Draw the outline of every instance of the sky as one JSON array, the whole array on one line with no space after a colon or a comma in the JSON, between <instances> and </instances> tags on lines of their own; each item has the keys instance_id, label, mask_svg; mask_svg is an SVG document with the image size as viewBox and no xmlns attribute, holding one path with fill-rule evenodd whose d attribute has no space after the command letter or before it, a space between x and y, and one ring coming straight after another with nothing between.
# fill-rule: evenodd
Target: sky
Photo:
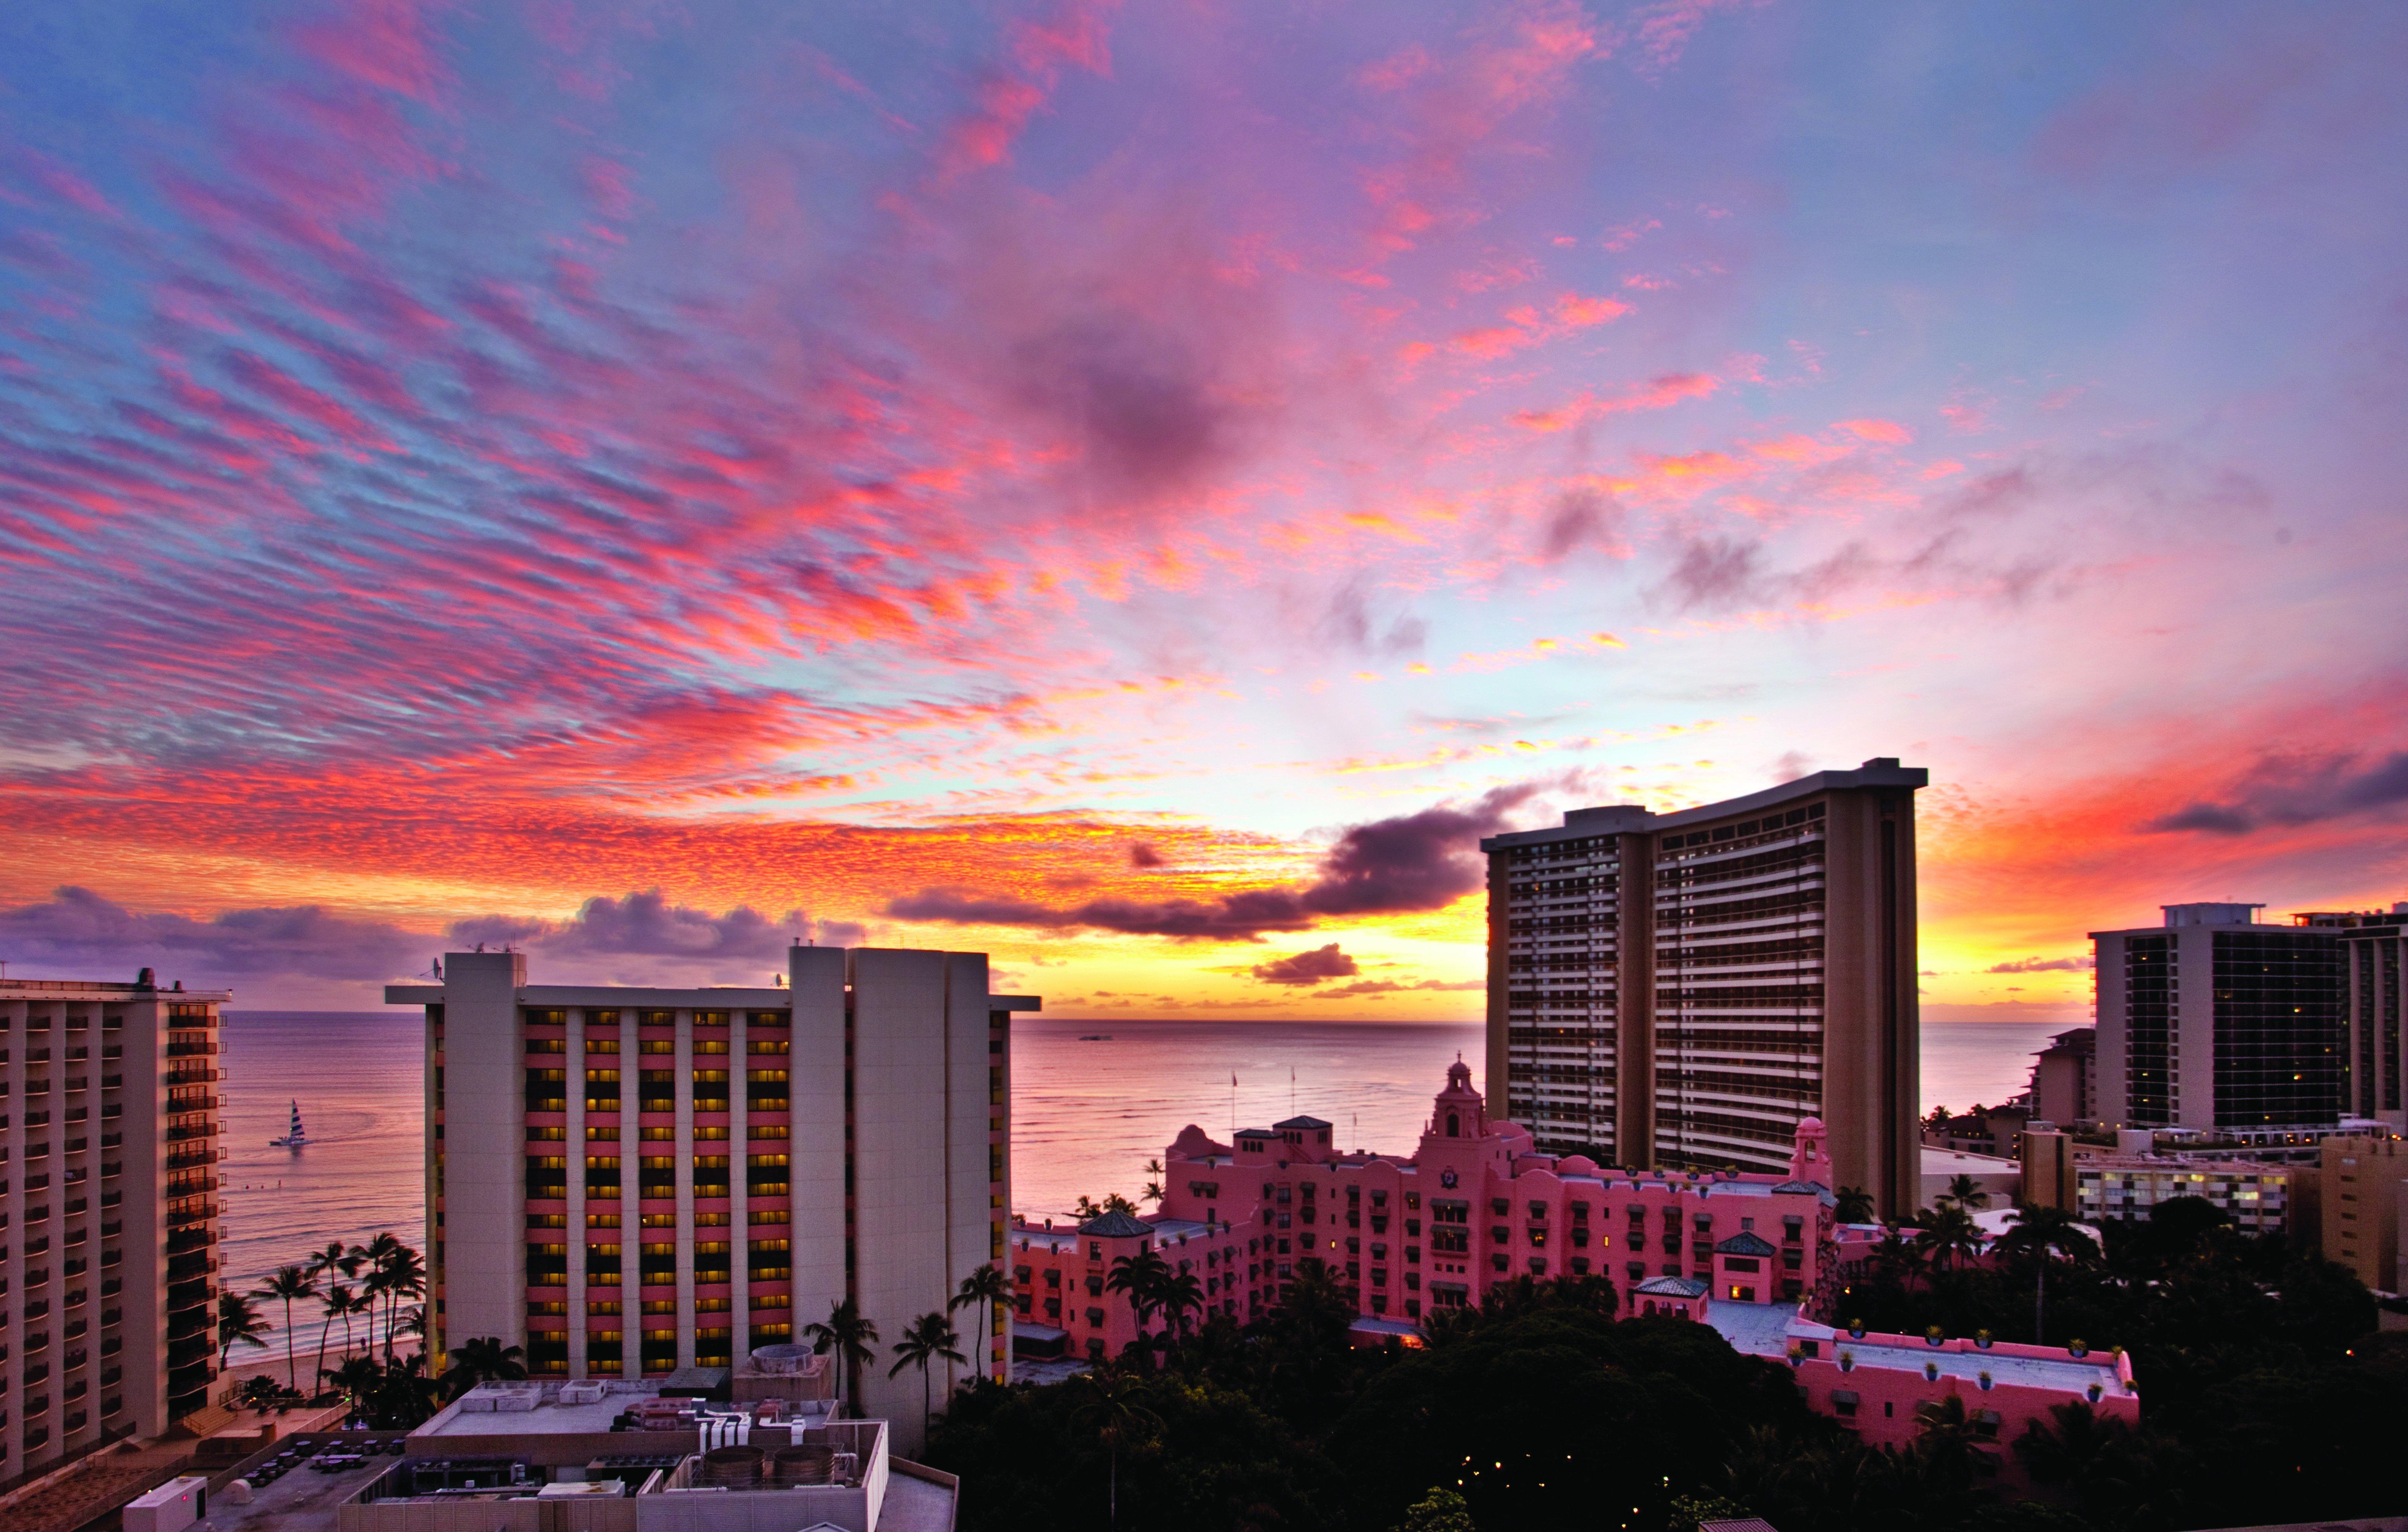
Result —
<instances>
[{"instance_id":1,"label":"sky","mask_svg":"<svg viewBox=\"0 0 2408 1532\"><path fill-rule=\"evenodd\" d=\"M2408 899L2403 384L2408 384L2408 12L2394 5L1377 4L160 4L0 7L0 952L14 976L177 977L260 1007L355 1007L469 941L523 944L536 980L766 983L793 939L982 950L1053 1014L1442 1018L1480 1014L1484 910L1476 839L1598 802L1679 809L1881 754L1929 768L1918 812L1926 1016L2080 1019L2090 930L2153 923L2165 901L2263 900L2269 916Z\"/></svg>"}]
</instances>

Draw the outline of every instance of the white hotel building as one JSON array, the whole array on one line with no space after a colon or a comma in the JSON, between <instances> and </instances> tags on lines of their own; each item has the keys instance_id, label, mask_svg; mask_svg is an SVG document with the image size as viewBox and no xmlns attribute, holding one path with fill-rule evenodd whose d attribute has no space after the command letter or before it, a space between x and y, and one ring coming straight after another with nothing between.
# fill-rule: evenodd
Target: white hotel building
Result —
<instances>
[{"instance_id":1,"label":"white hotel building","mask_svg":"<svg viewBox=\"0 0 2408 1532\"><path fill-rule=\"evenodd\" d=\"M1009 1188L1010 1012L1039 1008L1033 997L990 995L984 953L800 947L790 950L789 987L672 989L530 985L523 953L447 953L442 983L389 986L387 1003L424 1007L431 1343L439 1348L487 1335L525 1347L536 1376L658 1378L686 1366L726 1367L750 1347L788 1342L849 1296L881 1331L880 1362L862 1370L863 1411L896 1422L901 1451L919 1447L922 1391L917 1375L887 1378L888 1351L916 1316L943 1309L963 1277L1002 1256ZM1010 1363L1001 1308L983 1338L977 1309L954 1314L972 1367L998 1377ZM939 1397L969 1369L938 1363Z\"/></svg>"}]
</instances>

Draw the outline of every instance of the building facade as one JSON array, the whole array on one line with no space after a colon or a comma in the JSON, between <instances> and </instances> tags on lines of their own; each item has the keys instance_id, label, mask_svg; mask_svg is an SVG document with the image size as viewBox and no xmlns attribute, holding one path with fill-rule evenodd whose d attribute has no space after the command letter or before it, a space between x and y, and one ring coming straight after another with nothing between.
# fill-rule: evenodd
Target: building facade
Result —
<instances>
[{"instance_id":1,"label":"building facade","mask_svg":"<svg viewBox=\"0 0 2408 1532\"><path fill-rule=\"evenodd\" d=\"M2128 1155L2075 1157L2071 1167L2075 1190L2072 1210L2082 1222L2146 1221L2158 1204L2180 1197L2200 1197L2230 1215L2236 1227L2246 1234L2294 1233L2315 1205L2315 1195L2300 1184L2316 1177L2314 1167L2245 1161L2221 1161Z\"/></svg>"},{"instance_id":2,"label":"building facade","mask_svg":"<svg viewBox=\"0 0 2408 1532\"><path fill-rule=\"evenodd\" d=\"M2035 1054L2028 1095L2031 1119L2065 1127L2100 1121L2097 1085L2097 1028L2086 1026L2056 1034L2048 1047Z\"/></svg>"},{"instance_id":3,"label":"building facade","mask_svg":"<svg viewBox=\"0 0 2408 1532\"><path fill-rule=\"evenodd\" d=\"M2165 905L2162 927L2091 933L2097 955L2097 1062L2106 1120L2116 1127L2262 1130L2334 1125L2343 1112L2345 1086L2340 941L2334 929L2308 924L2275 925L2256 922L2257 904Z\"/></svg>"},{"instance_id":4,"label":"building facade","mask_svg":"<svg viewBox=\"0 0 2408 1532\"><path fill-rule=\"evenodd\" d=\"M110 1436L154 1436L207 1404L215 1372L219 1243L219 1024L228 993L158 989L146 969L137 983L0 980L0 1478L13 1477Z\"/></svg>"},{"instance_id":5,"label":"building facade","mask_svg":"<svg viewBox=\"0 0 2408 1532\"><path fill-rule=\"evenodd\" d=\"M1036 1000L989 995L983 953L792 948L787 988L689 990L529 985L523 953L447 953L440 985L392 985L386 1000L425 1008L430 1342L438 1349L482 1335L526 1346L532 1373L578 1379L664 1375L684 1366L731 1366L738 1350L789 1342L850 1297L890 1346L916 1316L943 1308L964 1276L1002 1258L1009 1185L1010 1013ZM896 1420L907 1450L920 1443L920 1381L888 1378L883 1365L862 1369L864 1410ZM957 1315L968 1368L939 1363L939 1395L969 1371L1001 1372L1002 1341Z\"/></svg>"},{"instance_id":6,"label":"building facade","mask_svg":"<svg viewBox=\"0 0 2408 1532\"><path fill-rule=\"evenodd\" d=\"M1644 1169L1781 1171L1801 1122L1813 1117L1834 1125L1830 1150L1841 1183L1868 1189L1884 1213L1901 1215L1915 1205L1919 1071L1914 795L1928 775L1884 757L1851 771L1826 771L1747 796L1662 816L1630 805L1572 810L1558 828L1489 837L1489 995L1485 1079L1504 1115L1529 1125L1539 1150Z\"/></svg>"},{"instance_id":7,"label":"building facade","mask_svg":"<svg viewBox=\"0 0 2408 1532\"><path fill-rule=\"evenodd\" d=\"M2384 1124L2394 1133L2408 1132L2408 1106L2403 1106L2403 1078L2408 1078L2408 1036L2403 1036L2401 990L2404 966L2408 966L2408 902L2401 902L2387 912L2316 913L2294 917L2299 921L2333 933L2339 944L2343 972L2346 1110L2358 1118Z\"/></svg>"},{"instance_id":8,"label":"building facade","mask_svg":"<svg viewBox=\"0 0 2408 1532\"><path fill-rule=\"evenodd\" d=\"M2349 1267L2369 1289L2388 1294L2401 1293L2400 1253L2402 1203L2408 1201L2408 1141L2396 1137L2353 1136L2328 1138L2322 1142L2323 1223L2322 1251L2325 1258Z\"/></svg>"},{"instance_id":9,"label":"building facade","mask_svg":"<svg viewBox=\"0 0 2408 1532\"><path fill-rule=\"evenodd\" d=\"M1542 1154L1524 1127L1492 1119L1466 1064L1453 1064L1412 1155L1337 1153L1328 1123L1304 1116L1219 1143L1191 1124L1166 1151L1162 1211L1149 1220L1111 1214L1071 1230L1018 1226L1010 1233L1017 1300L1024 1324L1061 1330L1069 1354L1112 1354L1139 1333L1131 1303L1108 1286L1118 1258L1152 1248L1177 1272L1197 1277L1206 1314L1251 1320L1274 1308L1299 1273L1316 1268L1354 1293L1362 1320L1409 1334L1433 1310L1477 1305L1491 1287L1521 1278L1590 1277L1612 1283L1621 1313L1641 1313L1670 1296L1645 1289L1669 1279L1685 1306L1710 1296L1731 1303L1796 1305L1811 1296L1829 1267L1823 1256L1833 1203L1820 1123L1802 1123L1780 1173L1612 1171L1584 1157Z\"/></svg>"}]
</instances>

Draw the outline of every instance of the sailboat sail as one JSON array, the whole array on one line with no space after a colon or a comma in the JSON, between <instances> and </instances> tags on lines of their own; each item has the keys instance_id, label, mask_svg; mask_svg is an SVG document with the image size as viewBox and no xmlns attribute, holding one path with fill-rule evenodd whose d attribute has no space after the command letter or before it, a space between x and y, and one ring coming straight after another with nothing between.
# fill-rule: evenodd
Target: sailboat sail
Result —
<instances>
[{"instance_id":1,"label":"sailboat sail","mask_svg":"<svg viewBox=\"0 0 2408 1532\"><path fill-rule=\"evenodd\" d=\"M308 1142L296 1099L291 1103L290 1127L287 1135L269 1140L269 1147L299 1148L306 1146Z\"/></svg>"}]
</instances>

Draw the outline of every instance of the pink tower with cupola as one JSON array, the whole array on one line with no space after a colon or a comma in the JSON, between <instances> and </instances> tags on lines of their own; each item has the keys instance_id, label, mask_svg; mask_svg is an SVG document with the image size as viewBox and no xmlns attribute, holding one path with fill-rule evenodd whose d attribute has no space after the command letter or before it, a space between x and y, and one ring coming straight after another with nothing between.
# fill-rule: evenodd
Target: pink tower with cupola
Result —
<instances>
[{"instance_id":1,"label":"pink tower with cupola","mask_svg":"<svg viewBox=\"0 0 2408 1532\"><path fill-rule=\"evenodd\" d=\"M1835 1187L1831 1162L1827 1151L1827 1128L1821 1118L1811 1116L1799 1122L1795 1132L1795 1145L1790 1166L1792 1180L1829 1187Z\"/></svg>"}]
</instances>

